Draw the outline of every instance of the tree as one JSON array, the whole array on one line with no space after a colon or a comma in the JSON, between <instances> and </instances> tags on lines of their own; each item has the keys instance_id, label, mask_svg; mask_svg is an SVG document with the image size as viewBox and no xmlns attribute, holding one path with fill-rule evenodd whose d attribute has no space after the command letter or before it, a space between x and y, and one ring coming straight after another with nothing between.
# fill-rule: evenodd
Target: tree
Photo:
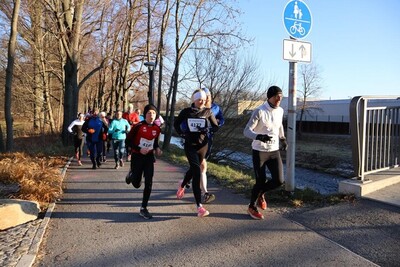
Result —
<instances>
[{"instance_id":1,"label":"tree","mask_svg":"<svg viewBox=\"0 0 400 267\"><path fill-rule=\"evenodd\" d=\"M175 107L178 91L178 85L180 77L180 65L184 55L194 44L200 40L205 39L213 40L221 36L240 39L241 37L237 30L236 24L234 18L240 12L217 0L203 0L195 3L192 1L176 0L174 13L175 39L175 47L174 64L167 95L167 103L166 112L167 120L164 139L163 148L168 149L172 134L175 111Z\"/></svg>"},{"instance_id":2,"label":"tree","mask_svg":"<svg viewBox=\"0 0 400 267\"><path fill-rule=\"evenodd\" d=\"M200 87L206 87L212 92L212 101L220 106L228 122L229 119L227 116L230 110L237 108L238 100L249 100L249 106L253 101L266 100L266 91L269 86L260 77L257 60L250 57L244 57L240 54L238 49L222 49L223 46L218 45L220 42L226 44L227 40L222 36L212 41L201 45L198 49L194 49L190 61L193 62L193 70L195 74L196 83ZM236 147L238 140L236 136L239 134L238 129L243 129L248 120L247 116L234 117L235 123L227 123L222 127L214 137L213 148L211 157L215 159L216 155L227 147ZM224 151L224 155L234 152ZM254 107L248 107L244 109L254 109Z\"/></svg>"},{"instance_id":3,"label":"tree","mask_svg":"<svg viewBox=\"0 0 400 267\"><path fill-rule=\"evenodd\" d=\"M14 3L12 19L11 28L10 38L8 48L8 60L6 72L5 95L5 113L7 138L6 147L6 151L11 152L13 149L14 142L13 141L13 119L11 111L11 100L13 77L14 63L15 59L16 49L16 41L18 32L17 28L20 5L20 0L15 0Z\"/></svg>"},{"instance_id":4,"label":"tree","mask_svg":"<svg viewBox=\"0 0 400 267\"><path fill-rule=\"evenodd\" d=\"M59 31L61 35L60 41L66 54L66 60L64 66L64 111L62 133L63 144L66 145L69 143L68 132L67 128L74 117L78 109L79 96L78 85L78 68L81 49L80 48L82 18L82 14L84 9L84 0L66 0L60 1L54 0L52 1L48 1L49 6L55 15Z\"/></svg>"},{"instance_id":5,"label":"tree","mask_svg":"<svg viewBox=\"0 0 400 267\"><path fill-rule=\"evenodd\" d=\"M299 139L301 138L302 130L302 122L304 113L312 114L312 112L320 108L317 106L311 105L306 101L311 97L318 97L322 89L321 82L322 84L322 80L319 66L314 63L310 64L305 64L301 65L300 70L299 76L300 80L300 85L301 89L298 90L300 97L301 95L300 108L299 106L300 114L298 132Z\"/></svg>"}]
</instances>

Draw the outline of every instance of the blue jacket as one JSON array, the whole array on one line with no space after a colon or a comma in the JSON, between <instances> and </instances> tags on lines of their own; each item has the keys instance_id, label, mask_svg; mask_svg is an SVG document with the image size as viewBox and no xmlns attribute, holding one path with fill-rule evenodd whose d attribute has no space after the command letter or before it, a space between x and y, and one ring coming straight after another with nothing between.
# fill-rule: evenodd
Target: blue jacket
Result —
<instances>
[{"instance_id":1,"label":"blue jacket","mask_svg":"<svg viewBox=\"0 0 400 267\"><path fill-rule=\"evenodd\" d=\"M106 126L101 119L97 116L93 117L92 117L85 121L83 125L82 126L82 131L87 134L87 141L90 142L97 142L102 141L102 134L108 130L106 130ZM94 130L93 134L88 130Z\"/></svg>"}]
</instances>

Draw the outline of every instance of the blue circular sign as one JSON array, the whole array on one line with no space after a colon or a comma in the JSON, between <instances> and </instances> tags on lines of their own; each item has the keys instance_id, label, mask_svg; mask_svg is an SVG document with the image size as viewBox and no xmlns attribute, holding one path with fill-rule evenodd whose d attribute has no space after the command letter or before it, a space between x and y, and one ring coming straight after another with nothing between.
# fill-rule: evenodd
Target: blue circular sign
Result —
<instances>
[{"instance_id":1,"label":"blue circular sign","mask_svg":"<svg viewBox=\"0 0 400 267\"><path fill-rule=\"evenodd\" d=\"M303 1L297 0L292 0L286 4L283 15L283 19L284 25L286 30L290 36L296 39L300 39L304 38L308 35L311 30L312 22L312 18L311 13L307 5Z\"/></svg>"}]
</instances>

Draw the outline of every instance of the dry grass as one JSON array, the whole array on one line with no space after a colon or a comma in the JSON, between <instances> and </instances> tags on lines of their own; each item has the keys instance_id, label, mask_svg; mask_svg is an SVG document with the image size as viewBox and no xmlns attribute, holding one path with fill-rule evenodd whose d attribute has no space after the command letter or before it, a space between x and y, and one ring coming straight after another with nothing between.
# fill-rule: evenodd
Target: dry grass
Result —
<instances>
[{"instance_id":1,"label":"dry grass","mask_svg":"<svg viewBox=\"0 0 400 267\"><path fill-rule=\"evenodd\" d=\"M42 206L55 200L62 193L61 184L61 175L59 166L65 162L61 158L31 157L25 153L2 154L0 157L0 181L5 184L19 184L19 191L8 196L11 198L16 198L28 200L38 201Z\"/></svg>"},{"instance_id":2,"label":"dry grass","mask_svg":"<svg viewBox=\"0 0 400 267\"><path fill-rule=\"evenodd\" d=\"M38 136L27 136L15 138L14 143L16 152L12 153L0 154L0 198L15 198L34 201L38 201L43 211L50 203L55 201L62 193L62 181L61 168L65 165L68 158L68 154L60 142L59 136L53 135L40 135ZM71 147L67 150L72 153Z\"/></svg>"}]
</instances>

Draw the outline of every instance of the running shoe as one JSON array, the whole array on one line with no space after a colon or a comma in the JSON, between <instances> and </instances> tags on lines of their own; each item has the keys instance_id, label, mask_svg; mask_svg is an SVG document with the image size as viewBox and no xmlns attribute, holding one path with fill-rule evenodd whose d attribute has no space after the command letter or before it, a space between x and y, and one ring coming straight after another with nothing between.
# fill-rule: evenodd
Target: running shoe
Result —
<instances>
[{"instance_id":1,"label":"running shoe","mask_svg":"<svg viewBox=\"0 0 400 267\"><path fill-rule=\"evenodd\" d=\"M203 197L203 203L209 203L215 200L215 195L211 193L208 193L208 192L204 194Z\"/></svg>"},{"instance_id":2,"label":"running shoe","mask_svg":"<svg viewBox=\"0 0 400 267\"><path fill-rule=\"evenodd\" d=\"M258 211L256 207L249 207L248 209L248 213L253 219L260 220L264 219L264 216Z\"/></svg>"},{"instance_id":3,"label":"running shoe","mask_svg":"<svg viewBox=\"0 0 400 267\"><path fill-rule=\"evenodd\" d=\"M198 217L204 217L209 215L209 212L203 207L199 207L198 210Z\"/></svg>"},{"instance_id":4,"label":"running shoe","mask_svg":"<svg viewBox=\"0 0 400 267\"><path fill-rule=\"evenodd\" d=\"M263 210L266 210L267 208L267 203L265 199L264 194L260 194L260 195L257 199L257 206Z\"/></svg>"},{"instance_id":5,"label":"running shoe","mask_svg":"<svg viewBox=\"0 0 400 267\"><path fill-rule=\"evenodd\" d=\"M141 208L140 210L140 214L139 212L140 216L141 216L145 219L151 219L153 217L151 213L148 213L150 212L146 209L148 208Z\"/></svg>"},{"instance_id":6,"label":"running shoe","mask_svg":"<svg viewBox=\"0 0 400 267\"><path fill-rule=\"evenodd\" d=\"M178 199L182 199L184 195L185 191L185 187L182 188L181 185L183 181L184 180L181 180L178 185L178 189L176 194Z\"/></svg>"},{"instance_id":7,"label":"running shoe","mask_svg":"<svg viewBox=\"0 0 400 267\"><path fill-rule=\"evenodd\" d=\"M131 178L133 187L135 187L137 189L141 187L142 181L142 176L138 176L140 177L135 178L137 179Z\"/></svg>"},{"instance_id":8,"label":"running shoe","mask_svg":"<svg viewBox=\"0 0 400 267\"><path fill-rule=\"evenodd\" d=\"M129 171L125 178L126 183L128 184L132 183L131 173L132 175L132 173L133 172ZM118 165L119 164L116 164L116 168Z\"/></svg>"},{"instance_id":9,"label":"running shoe","mask_svg":"<svg viewBox=\"0 0 400 267\"><path fill-rule=\"evenodd\" d=\"M115 169L119 169L119 164L117 162L114 168Z\"/></svg>"}]
</instances>

